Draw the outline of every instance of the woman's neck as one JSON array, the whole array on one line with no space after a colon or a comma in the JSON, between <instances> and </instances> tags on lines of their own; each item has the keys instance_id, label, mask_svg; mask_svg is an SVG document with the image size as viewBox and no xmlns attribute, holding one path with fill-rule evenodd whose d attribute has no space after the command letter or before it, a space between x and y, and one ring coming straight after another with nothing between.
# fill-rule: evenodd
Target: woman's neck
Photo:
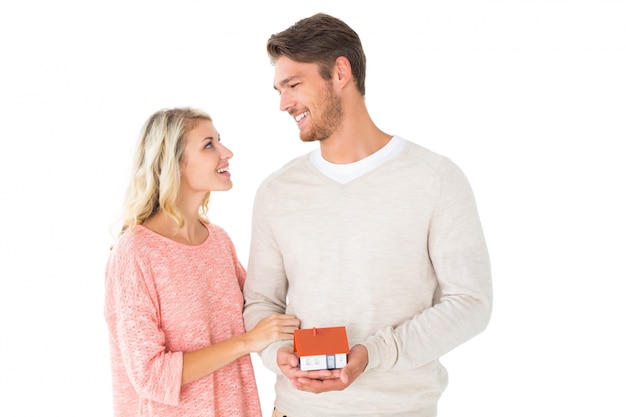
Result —
<instances>
[{"instance_id":1,"label":"woman's neck","mask_svg":"<svg viewBox=\"0 0 626 417\"><path fill-rule=\"evenodd\" d=\"M143 226L167 238L180 243L192 246L196 246L201 244L208 238L208 229L197 217L185 216L183 227L179 228L174 219L163 211L159 211L143 223Z\"/></svg>"}]
</instances>

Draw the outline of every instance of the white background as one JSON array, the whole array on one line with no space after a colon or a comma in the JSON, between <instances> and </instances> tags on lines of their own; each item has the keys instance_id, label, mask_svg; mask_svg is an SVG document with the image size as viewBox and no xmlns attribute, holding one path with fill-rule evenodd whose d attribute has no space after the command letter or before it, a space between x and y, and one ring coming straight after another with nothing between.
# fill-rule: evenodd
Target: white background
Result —
<instances>
[{"instance_id":1,"label":"white background","mask_svg":"<svg viewBox=\"0 0 626 417\"><path fill-rule=\"evenodd\" d=\"M492 321L486 331L441 359L450 372L450 384L440 403L440 416L624 416L625 360L623 287L626 274L624 251L626 100L626 4L622 1L392 1L127 1L12 1L0 6L0 416L110 416L111 400L107 334L103 316L103 272L111 239L109 229L120 207L138 131L149 114L164 107L190 105L210 112L225 144L235 152L231 167L234 189L213 196L210 218L230 232L244 266L247 261L251 204L256 187L264 177L290 159L313 148L299 141L294 121L278 110L278 97L272 88L273 70L263 49L268 36L319 10L342 18L360 34L368 58L367 103L375 122L387 133L398 134L450 157L463 168L474 188L492 259L495 299ZM269 413L273 399L273 378L254 357L264 412Z\"/></svg>"}]
</instances>

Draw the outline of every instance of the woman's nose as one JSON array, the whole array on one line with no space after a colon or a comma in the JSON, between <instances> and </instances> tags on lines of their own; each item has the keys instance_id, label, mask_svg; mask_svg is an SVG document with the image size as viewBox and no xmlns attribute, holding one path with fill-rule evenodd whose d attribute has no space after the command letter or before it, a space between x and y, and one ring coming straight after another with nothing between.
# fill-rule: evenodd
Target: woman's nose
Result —
<instances>
[{"instance_id":1,"label":"woman's nose","mask_svg":"<svg viewBox=\"0 0 626 417\"><path fill-rule=\"evenodd\" d=\"M225 146L222 145L221 154L222 159L229 159L233 157L233 153L230 149Z\"/></svg>"}]
</instances>

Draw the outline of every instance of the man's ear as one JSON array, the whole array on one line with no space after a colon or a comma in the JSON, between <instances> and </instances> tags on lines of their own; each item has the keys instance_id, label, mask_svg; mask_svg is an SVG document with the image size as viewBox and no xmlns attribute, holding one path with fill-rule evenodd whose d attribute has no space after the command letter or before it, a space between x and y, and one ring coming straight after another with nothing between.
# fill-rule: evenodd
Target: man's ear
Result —
<instances>
[{"instance_id":1,"label":"man's ear","mask_svg":"<svg viewBox=\"0 0 626 417\"><path fill-rule=\"evenodd\" d=\"M339 56L336 60L334 69L335 73L335 77L342 87L349 81L352 79L352 74L350 62L347 58L343 56Z\"/></svg>"}]
</instances>

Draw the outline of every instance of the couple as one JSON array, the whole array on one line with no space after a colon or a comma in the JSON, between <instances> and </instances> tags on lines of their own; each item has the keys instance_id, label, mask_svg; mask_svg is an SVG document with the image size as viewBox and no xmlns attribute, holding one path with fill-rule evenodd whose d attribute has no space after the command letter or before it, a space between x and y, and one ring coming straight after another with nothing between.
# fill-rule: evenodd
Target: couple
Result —
<instances>
[{"instance_id":1,"label":"couple","mask_svg":"<svg viewBox=\"0 0 626 417\"><path fill-rule=\"evenodd\" d=\"M125 202L122 231L107 263L105 315L110 331L115 416L262 416L250 354L258 351L265 365L277 374L274 416L303 417L348 416L436 416L438 400L447 383L447 373L438 358L483 331L491 315L492 289L489 258L472 190L462 171L448 159L407 140L381 131L371 119L365 104L365 56L358 35L340 19L317 13L268 38L267 51L275 68L274 87L280 94L280 108L296 120L302 141L319 141L319 148L286 164L262 182L255 197L248 271L239 262L232 242L223 229L207 221L208 193L232 188L228 165L232 153L222 142L209 114L185 108L157 111L144 125ZM301 328L346 326L350 348L346 367L334 370L300 371L292 346L294 329Z\"/></svg>"}]
</instances>

